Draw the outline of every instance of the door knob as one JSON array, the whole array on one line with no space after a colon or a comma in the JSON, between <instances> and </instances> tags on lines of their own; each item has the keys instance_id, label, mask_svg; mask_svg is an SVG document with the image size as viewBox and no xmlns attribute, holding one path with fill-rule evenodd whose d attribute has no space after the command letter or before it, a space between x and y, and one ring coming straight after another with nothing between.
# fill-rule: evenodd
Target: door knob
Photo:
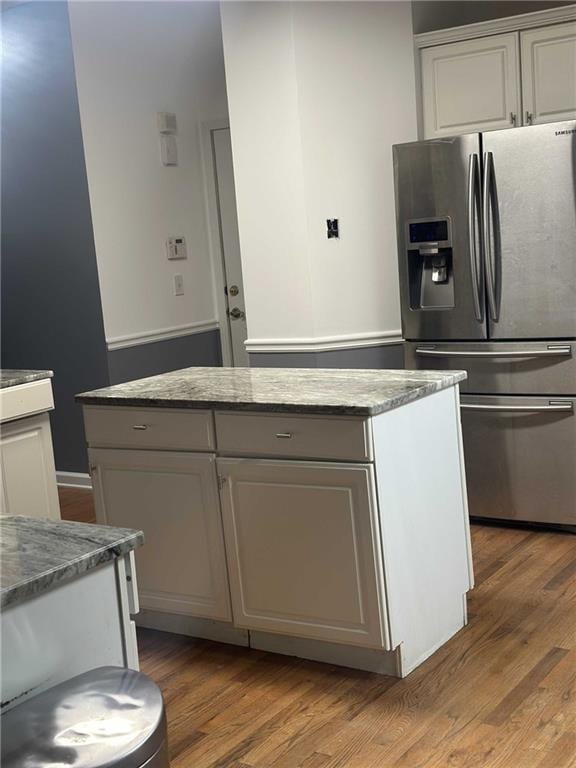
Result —
<instances>
[{"instance_id":1,"label":"door knob","mask_svg":"<svg viewBox=\"0 0 576 768\"><path fill-rule=\"evenodd\" d=\"M235 307L227 312L232 319L244 319L245 317L245 312L236 307Z\"/></svg>"}]
</instances>

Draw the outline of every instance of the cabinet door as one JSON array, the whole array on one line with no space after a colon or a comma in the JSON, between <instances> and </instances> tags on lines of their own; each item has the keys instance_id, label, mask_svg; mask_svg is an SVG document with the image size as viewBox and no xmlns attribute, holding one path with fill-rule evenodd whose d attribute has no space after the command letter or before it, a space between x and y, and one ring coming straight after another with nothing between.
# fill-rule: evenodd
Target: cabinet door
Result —
<instances>
[{"instance_id":1,"label":"cabinet door","mask_svg":"<svg viewBox=\"0 0 576 768\"><path fill-rule=\"evenodd\" d=\"M60 519L60 512L57 489L49 416L43 415L20 419L0 425L0 450L2 497L2 514Z\"/></svg>"},{"instance_id":2,"label":"cabinet door","mask_svg":"<svg viewBox=\"0 0 576 768\"><path fill-rule=\"evenodd\" d=\"M218 470L223 482L221 496L229 569L234 621L240 627L375 648L387 647L380 543L377 525L377 507L372 466L307 462L218 459Z\"/></svg>"},{"instance_id":3,"label":"cabinet door","mask_svg":"<svg viewBox=\"0 0 576 768\"><path fill-rule=\"evenodd\" d=\"M213 455L135 450L91 449L89 455L94 487L97 519L101 523L144 530L145 545L136 551L139 596L142 608L202 617L229 620L231 615L215 463Z\"/></svg>"},{"instance_id":4,"label":"cabinet door","mask_svg":"<svg viewBox=\"0 0 576 768\"><path fill-rule=\"evenodd\" d=\"M513 33L487 37L424 49L421 53L423 103L424 138L430 138L512 127L520 118L518 35Z\"/></svg>"},{"instance_id":5,"label":"cabinet door","mask_svg":"<svg viewBox=\"0 0 576 768\"><path fill-rule=\"evenodd\" d=\"M564 24L521 32L522 70L522 94L524 109L524 124L543 123L576 119L576 21Z\"/></svg>"}]
</instances>

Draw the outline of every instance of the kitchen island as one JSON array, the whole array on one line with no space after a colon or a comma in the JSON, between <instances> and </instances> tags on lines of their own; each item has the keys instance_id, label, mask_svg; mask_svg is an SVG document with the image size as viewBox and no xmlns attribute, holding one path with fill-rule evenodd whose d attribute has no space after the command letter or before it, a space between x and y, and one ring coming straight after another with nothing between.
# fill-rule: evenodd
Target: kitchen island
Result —
<instances>
[{"instance_id":1,"label":"kitchen island","mask_svg":"<svg viewBox=\"0 0 576 768\"><path fill-rule=\"evenodd\" d=\"M74 522L60 522L21 516L0 517L0 604L2 612L1 633L1 690L2 712L33 695L97 666L123 666L139 669L134 625L130 618L138 609L132 551L143 543L143 532Z\"/></svg>"},{"instance_id":2,"label":"kitchen island","mask_svg":"<svg viewBox=\"0 0 576 768\"><path fill-rule=\"evenodd\" d=\"M137 555L143 625L404 677L466 624L466 594L473 584L460 424L458 384L466 373L359 370L191 368L78 395L83 407L98 522L144 529L148 546Z\"/></svg>"}]
</instances>

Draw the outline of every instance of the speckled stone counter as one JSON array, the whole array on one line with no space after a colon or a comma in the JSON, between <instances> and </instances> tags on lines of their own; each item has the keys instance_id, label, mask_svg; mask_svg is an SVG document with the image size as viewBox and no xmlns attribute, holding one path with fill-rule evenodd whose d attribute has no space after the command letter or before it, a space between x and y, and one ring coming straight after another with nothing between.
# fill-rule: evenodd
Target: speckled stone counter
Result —
<instances>
[{"instance_id":1,"label":"speckled stone counter","mask_svg":"<svg viewBox=\"0 0 576 768\"><path fill-rule=\"evenodd\" d=\"M136 530L72 522L56 521L19 516L0 518L0 606L4 608L14 605L29 597L37 595L77 576L123 555L141 545L144 540L143 532Z\"/></svg>"},{"instance_id":2,"label":"speckled stone counter","mask_svg":"<svg viewBox=\"0 0 576 768\"><path fill-rule=\"evenodd\" d=\"M11 387L35 381L53 377L53 372L50 370L31 370L9 369L0 369L0 389Z\"/></svg>"},{"instance_id":3,"label":"speckled stone counter","mask_svg":"<svg viewBox=\"0 0 576 768\"><path fill-rule=\"evenodd\" d=\"M91 405L188 408L311 413L343 415L373 416L393 409L454 385L466 378L465 371L431 371L335 369L249 368L221 368L193 367L80 394L76 398L79 402Z\"/></svg>"}]
</instances>

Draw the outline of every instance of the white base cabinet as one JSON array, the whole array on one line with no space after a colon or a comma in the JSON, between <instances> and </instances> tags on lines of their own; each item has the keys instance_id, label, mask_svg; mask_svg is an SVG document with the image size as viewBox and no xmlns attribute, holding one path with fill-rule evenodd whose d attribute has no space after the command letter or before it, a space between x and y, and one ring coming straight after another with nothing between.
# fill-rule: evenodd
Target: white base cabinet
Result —
<instances>
[{"instance_id":1,"label":"white base cabinet","mask_svg":"<svg viewBox=\"0 0 576 768\"><path fill-rule=\"evenodd\" d=\"M369 465L329 464L314 462L218 459L218 467L222 480L222 507L230 567L230 582L235 622L239 627L378 648L387 648L385 602L373 467Z\"/></svg>"},{"instance_id":2,"label":"white base cabinet","mask_svg":"<svg viewBox=\"0 0 576 768\"><path fill-rule=\"evenodd\" d=\"M89 456L98 522L114 526L141 529L145 536L145 545L136 552L141 608L225 620L231 620L230 604L214 455L166 451L90 449Z\"/></svg>"},{"instance_id":3,"label":"white base cabinet","mask_svg":"<svg viewBox=\"0 0 576 768\"><path fill-rule=\"evenodd\" d=\"M49 416L45 413L4 423L0 426L0 452L2 503L2 514L60 519L60 513Z\"/></svg>"},{"instance_id":4,"label":"white base cabinet","mask_svg":"<svg viewBox=\"0 0 576 768\"><path fill-rule=\"evenodd\" d=\"M217 447L211 454L192 447L185 451L158 450L157 439L174 422L183 436L196 417L193 411L167 409L166 423L157 408L149 417L136 407L132 425L128 408L120 408L117 434L114 429L113 407L105 408L106 430L98 426L98 406L86 406L86 427L98 522L143 529L146 545L136 553L140 596L145 625L182 632L224 639L233 627L232 642L254 642L258 647L404 677L466 624L466 594L473 582L457 387L452 387L372 418L248 412L209 413ZM351 458L335 462L334 451Z\"/></svg>"}]
</instances>

